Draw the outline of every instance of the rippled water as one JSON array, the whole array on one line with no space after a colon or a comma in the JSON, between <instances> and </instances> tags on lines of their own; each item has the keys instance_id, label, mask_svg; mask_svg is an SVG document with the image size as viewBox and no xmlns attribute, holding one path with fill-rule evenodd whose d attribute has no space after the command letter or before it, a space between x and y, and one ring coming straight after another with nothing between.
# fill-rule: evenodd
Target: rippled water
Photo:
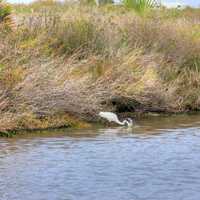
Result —
<instances>
[{"instance_id":1,"label":"rippled water","mask_svg":"<svg viewBox=\"0 0 200 200\"><path fill-rule=\"evenodd\" d=\"M137 122L137 125L132 129L120 128L116 128L85 130L61 130L48 133L42 133L30 134L8 139L4 138L0 138L0 200L200 200L200 115L190 115L189 116L165 117L161 118L155 117Z\"/></svg>"}]
</instances>

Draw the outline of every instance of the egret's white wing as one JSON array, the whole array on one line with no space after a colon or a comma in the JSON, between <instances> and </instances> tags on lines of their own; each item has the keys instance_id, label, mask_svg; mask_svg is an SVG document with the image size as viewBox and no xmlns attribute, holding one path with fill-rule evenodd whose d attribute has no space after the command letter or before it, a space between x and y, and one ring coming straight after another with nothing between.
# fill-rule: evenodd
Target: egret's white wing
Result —
<instances>
[{"instance_id":1,"label":"egret's white wing","mask_svg":"<svg viewBox=\"0 0 200 200\"><path fill-rule=\"evenodd\" d=\"M106 119L110 122L114 122L118 123L119 121L119 120L116 114L111 112L100 112L99 115L100 116L105 119Z\"/></svg>"}]
</instances>

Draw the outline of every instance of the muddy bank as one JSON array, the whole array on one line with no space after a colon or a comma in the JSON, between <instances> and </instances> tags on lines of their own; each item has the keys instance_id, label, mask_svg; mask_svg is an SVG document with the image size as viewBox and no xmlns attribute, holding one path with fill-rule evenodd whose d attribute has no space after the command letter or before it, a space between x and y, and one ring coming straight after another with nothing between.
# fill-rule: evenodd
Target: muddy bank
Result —
<instances>
[{"instance_id":1,"label":"muddy bank","mask_svg":"<svg viewBox=\"0 0 200 200\"><path fill-rule=\"evenodd\" d=\"M23 68L24 72L24 76L22 80L13 87L7 88L1 87L0 110L0 131L2 132L23 129L41 129L65 127L88 127L90 123L103 121L97 116L100 111L111 111L117 113L122 117L127 116L131 117L140 116L147 112L165 113L184 112L176 108L172 100L174 96L170 96L164 87L160 87L162 84L155 66L150 64L143 69L138 60L138 68L135 68L135 59L134 62L134 68L139 70L136 78L133 74L132 62L128 68L122 63L118 63L117 66L105 64L97 67L95 62L99 62L98 58L92 60L92 65L91 60L77 61L69 59L58 58L56 59L38 62Z\"/></svg>"}]
</instances>

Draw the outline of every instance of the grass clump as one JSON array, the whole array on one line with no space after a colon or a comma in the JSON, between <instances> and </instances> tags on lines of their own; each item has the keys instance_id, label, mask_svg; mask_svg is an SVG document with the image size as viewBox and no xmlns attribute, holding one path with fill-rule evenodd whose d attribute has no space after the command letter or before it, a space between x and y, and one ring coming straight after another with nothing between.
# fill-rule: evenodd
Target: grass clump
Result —
<instances>
[{"instance_id":1,"label":"grass clump","mask_svg":"<svg viewBox=\"0 0 200 200\"><path fill-rule=\"evenodd\" d=\"M58 27L58 30L51 35L49 39L51 41L50 43L50 47L62 54L71 55L74 53L79 52L84 56L88 56L90 54L95 53L93 54L98 54L104 51L104 41L103 34L99 27L94 24L89 20L83 19L76 19L76 20L62 24ZM52 41L51 38L55 38Z\"/></svg>"},{"instance_id":2,"label":"grass clump","mask_svg":"<svg viewBox=\"0 0 200 200\"><path fill-rule=\"evenodd\" d=\"M10 6L2 1L3 0L0 0L0 22L2 22L10 15L12 11L11 6Z\"/></svg>"},{"instance_id":3,"label":"grass clump","mask_svg":"<svg viewBox=\"0 0 200 200\"><path fill-rule=\"evenodd\" d=\"M0 29L2 29L2 26L4 30L9 30L14 29L14 25L12 17L12 9L10 5L6 3L2 0L0 0Z\"/></svg>"}]
</instances>

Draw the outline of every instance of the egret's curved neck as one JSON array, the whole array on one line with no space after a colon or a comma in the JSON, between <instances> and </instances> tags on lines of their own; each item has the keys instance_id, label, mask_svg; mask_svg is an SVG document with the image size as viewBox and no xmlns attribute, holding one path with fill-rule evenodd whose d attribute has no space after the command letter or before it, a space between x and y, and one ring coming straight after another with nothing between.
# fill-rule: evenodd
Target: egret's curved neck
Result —
<instances>
[{"instance_id":1,"label":"egret's curved neck","mask_svg":"<svg viewBox=\"0 0 200 200\"><path fill-rule=\"evenodd\" d=\"M123 122L126 121L125 119L124 121L122 122L121 123L118 119L116 122L121 125L125 125L127 123L125 122Z\"/></svg>"}]
</instances>

